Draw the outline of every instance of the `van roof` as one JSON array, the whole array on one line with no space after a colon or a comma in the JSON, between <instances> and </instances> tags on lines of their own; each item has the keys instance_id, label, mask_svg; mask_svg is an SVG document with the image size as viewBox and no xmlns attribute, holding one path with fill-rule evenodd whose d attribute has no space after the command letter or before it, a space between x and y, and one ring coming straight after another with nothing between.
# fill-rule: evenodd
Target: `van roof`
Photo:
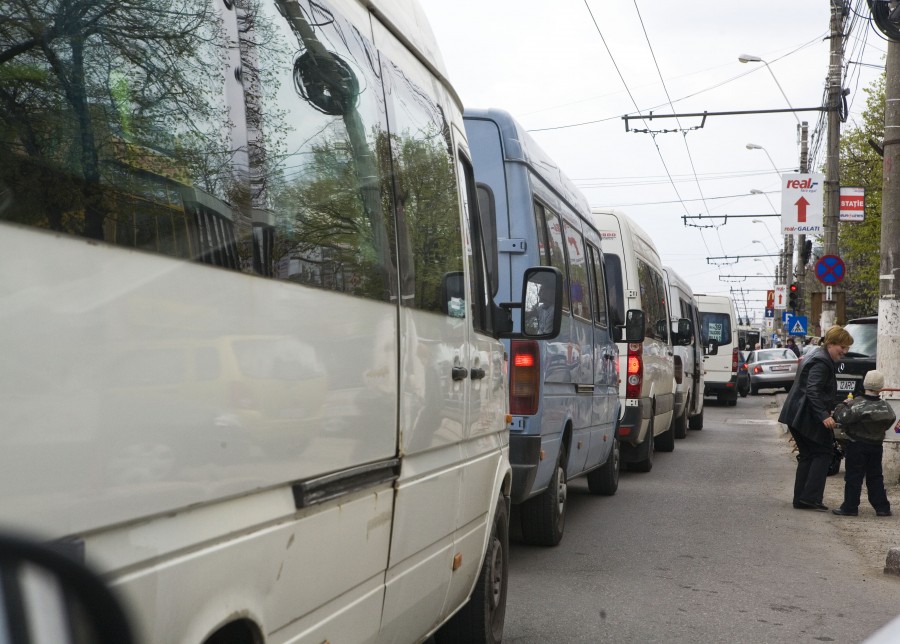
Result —
<instances>
[{"instance_id":1,"label":"van roof","mask_svg":"<svg viewBox=\"0 0 900 644\"><path fill-rule=\"evenodd\" d=\"M417 0L360 0L362 4L399 40L410 50L413 54L442 84L448 91L461 112L463 108L462 101L448 78L444 61L428 19Z\"/></svg>"},{"instance_id":2,"label":"van roof","mask_svg":"<svg viewBox=\"0 0 900 644\"><path fill-rule=\"evenodd\" d=\"M465 108L464 119L478 119L493 121L500 130L504 160L524 163L550 187L561 187L564 193L559 195L578 211L586 217L590 211L590 206L585 196L565 174L554 159L547 154L509 112L496 108Z\"/></svg>"},{"instance_id":3,"label":"van roof","mask_svg":"<svg viewBox=\"0 0 900 644\"><path fill-rule=\"evenodd\" d=\"M590 209L594 220L594 224L598 229L603 230L604 226L598 221L598 215L603 216L611 216L615 218L619 221L620 225L624 225L630 228L633 235L642 239L659 258L659 253L651 236L632 218L620 210L610 208L594 207Z\"/></svg>"}]
</instances>

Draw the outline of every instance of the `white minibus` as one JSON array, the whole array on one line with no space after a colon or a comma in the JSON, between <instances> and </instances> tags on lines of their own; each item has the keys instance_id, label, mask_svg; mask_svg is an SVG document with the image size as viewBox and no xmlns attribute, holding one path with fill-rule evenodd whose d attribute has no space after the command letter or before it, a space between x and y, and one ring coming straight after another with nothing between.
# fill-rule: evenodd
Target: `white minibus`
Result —
<instances>
[{"instance_id":1,"label":"white minibus","mask_svg":"<svg viewBox=\"0 0 900 644\"><path fill-rule=\"evenodd\" d=\"M620 370L621 374L619 393L621 408L617 434L622 447L622 461L635 471L647 472L652 468L654 451L671 452L675 449L673 418L675 403L675 363L673 346L690 333L689 321L679 318L677 334L672 333L665 276L658 252L649 234L623 212L612 209L592 208L593 222L600 232L607 270L606 277L611 316L616 326L624 323L626 310L641 310L645 326L642 342L633 342L624 337L618 337Z\"/></svg>"},{"instance_id":2,"label":"white minibus","mask_svg":"<svg viewBox=\"0 0 900 644\"><path fill-rule=\"evenodd\" d=\"M668 286L668 303L671 321L675 324L682 318L689 320L691 325L691 334L677 340L674 347L676 364L675 406L673 422L675 438L685 438L688 429L702 429L703 423L704 382L703 344L699 333L700 323L697 303L692 290L688 284L672 267L663 266Z\"/></svg>"},{"instance_id":3,"label":"white minibus","mask_svg":"<svg viewBox=\"0 0 900 644\"><path fill-rule=\"evenodd\" d=\"M706 369L704 388L705 396L716 397L718 402L735 407L738 397L737 379L739 364L739 342L736 311L733 300L728 294L696 294L700 315L700 336L705 348L704 364Z\"/></svg>"},{"instance_id":4,"label":"white minibus","mask_svg":"<svg viewBox=\"0 0 900 644\"><path fill-rule=\"evenodd\" d=\"M445 76L436 45L416 0L193 0L166 12L153 2L88 2L61 27L52 3L21 4L0 34L0 90L5 98L0 166L0 528L47 540L99 571L133 614L138 640L149 644L243 644L311 642L499 642L502 637L507 587L509 493L507 366L501 338L518 316L534 315L535 294L563 288L557 269L540 267L516 277L523 290L503 309L493 303L460 101ZM559 328L561 312L550 308L550 328Z\"/></svg>"}]
</instances>

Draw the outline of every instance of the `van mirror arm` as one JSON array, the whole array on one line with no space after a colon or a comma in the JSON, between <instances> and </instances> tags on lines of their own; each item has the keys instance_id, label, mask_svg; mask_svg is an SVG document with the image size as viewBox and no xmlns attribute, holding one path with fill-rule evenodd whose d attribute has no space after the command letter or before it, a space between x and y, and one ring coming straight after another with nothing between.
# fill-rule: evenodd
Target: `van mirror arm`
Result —
<instances>
[{"instance_id":1,"label":"van mirror arm","mask_svg":"<svg viewBox=\"0 0 900 644\"><path fill-rule=\"evenodd\" d=\"M523 307L521 303L502 303L494 306L494 313L493 317L495 322L495 329L499 337L513 337L513 331L514 327L512 309Z\"/></svg>"}]
</instances>

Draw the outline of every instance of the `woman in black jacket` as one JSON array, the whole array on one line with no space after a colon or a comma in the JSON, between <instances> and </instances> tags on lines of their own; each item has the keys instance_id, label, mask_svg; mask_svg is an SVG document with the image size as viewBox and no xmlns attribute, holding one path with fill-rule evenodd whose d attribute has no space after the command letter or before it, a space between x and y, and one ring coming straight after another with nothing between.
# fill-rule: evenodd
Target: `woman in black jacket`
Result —
<instances>
[{"instance_id":1,"label":"woman in black jacket","mask_svg":"<svg viewBox=\"0 0 900 644\"><path fill-rule=\"evenodd\" d=\"M835 362L843 358L853 341L852 336L842 327L835 325L828 330L823 338L823 345L809 354L805 360L786 399L778 420L787 425L799 452L793 499L793 508L823 511L829 510L822 502L829 465L832 461L835 422L831 415L836 395Z\"/></svg>"}]
</instances>

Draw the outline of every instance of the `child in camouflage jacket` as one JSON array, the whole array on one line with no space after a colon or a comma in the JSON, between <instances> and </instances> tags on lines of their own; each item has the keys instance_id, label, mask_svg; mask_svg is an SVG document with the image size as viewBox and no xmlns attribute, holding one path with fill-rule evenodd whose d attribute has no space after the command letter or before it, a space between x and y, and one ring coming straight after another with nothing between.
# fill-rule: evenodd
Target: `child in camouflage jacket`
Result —
<instances>
[{"instance_id":1,"label":"child in camouflage jacket","mask_svg":"<svg viewBox=\"0 0 900 644\"><path fill-rule=\"evenodd\" d=\"M834 514L842 516L858 516L863 478L866 483L868 499L874 508L877 516L891 516L890 504L885 491L882 465L884 433L895 423L896 416L889 404L880 398L879 393L884 387L884 377L879 371L871 370L866 374L863 385L865 390L864 396L840 402L832 413L835 421L842 426L849 439L845 451L845 481L844 500L841 506L832 510Z\"/></svg>"}]
</instances>

